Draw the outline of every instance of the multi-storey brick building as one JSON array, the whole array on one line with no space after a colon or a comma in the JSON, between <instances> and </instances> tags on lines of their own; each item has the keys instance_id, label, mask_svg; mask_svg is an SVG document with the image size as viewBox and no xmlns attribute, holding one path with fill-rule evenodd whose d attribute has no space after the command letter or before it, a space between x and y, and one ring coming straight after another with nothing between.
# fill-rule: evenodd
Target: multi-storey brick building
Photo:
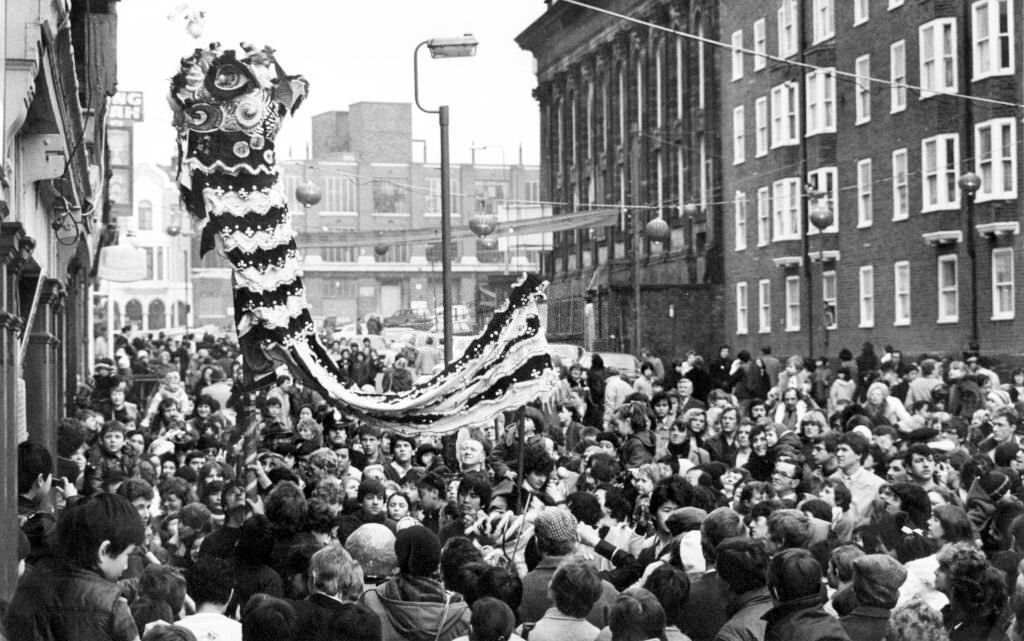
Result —
<instances>
[{"instance_id":1,"label":"multi-storey brick building","mask_svg":"<svg viewBox=\"0 0 1024 641\"><path fill-rule=\"evenodd\" d=\"M843 346L857 352L863 341L893 345L910 354L963 352L976 337L985 354L1019 352L1012 338L1022 327L1015 313L1020 180L1018 124L1021 95L1020 1L920 2L905 0L773 0L769 2L722 2L719 18L723 42L755 52L719 50L724 198L728 200L725 244L727 333L739 349L772 344L777 353L834 354ZM974 171L981 179L970 226L959 178ZM811 212L823 206L832 211L835 221L820 234L808 224Z\"/></svg>"},{"instance_id":2,"label":"multi-storey brick building","mask_svg":"<svg viewBox=\"0 0 1024 641\"><path fill-rule=\"evenodd\" d=\"M679 356L690 347L710 354L722 337L723 315L722 211L717 56L710 46L563 2L550 2L547 11L516 38L518 43L536 57L538 84L536 93L541 115L541 198L555 202L555 214L614 206L622 211L617 225L598 229L577 229L556 234L549 291L548 334L550 339L576 341L596 349L635 351L644 344L662 355ZM651 22L716 39L718 32L718 1L613 0L602 7ZM662 216L670 229L665 243L653 242L642 232L650 220Z\"/></svg>"},{"instance_id":3,"label":"multi-storey brick building","mask_svg":"<svg viewBox=\"0 0 1024 641\"><path fill-rule=\"evenodd\" d=\"M281 162L283 186L289 201L305 276L304 282L316 319L348 324L375 314L384 317L406 308L433 310L442 303L440 243L424 242L422 230L441 229L440 165L426 162L426 151L419 146L434 143L412 138L410 104L363 102L351 105L348 111L333 111L313 116L312 159ZM453 303L465 307L470 318L485 318L506 297L511 283L524 271L537 271L545 243L550 247L549 234L514 234L515 219L536 219L549 213L539 202L538 168L524 163L453 164L451 172L453 247ZM224 323L231 306L230 270L222 258L210 253L194 271L196 324ZM481 207L481 198L500 221L492 248L468 232L468 223ZM309 208L296 201L296 188L309 179L320 187L323 200ZM512 158L515 150L499 150L502 156ZM489 152L486 156L491 161L499 156Z\"/></svg>"}]
</instances>

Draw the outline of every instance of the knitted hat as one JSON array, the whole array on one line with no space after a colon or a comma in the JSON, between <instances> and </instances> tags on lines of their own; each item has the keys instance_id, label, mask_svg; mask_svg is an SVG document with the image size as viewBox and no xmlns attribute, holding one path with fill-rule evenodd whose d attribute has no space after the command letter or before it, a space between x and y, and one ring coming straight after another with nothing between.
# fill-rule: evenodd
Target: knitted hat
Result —
<instances>
[{"instance_id":1,"label":"knitted hat","mask_svg":"<svg viewBox=\"0 0 1024 641\"><path fill-rule=\"evenodd\" d=\"M334 610L327 624L327 630L329 634L335 634L344 633L339 636L330 638L343 638L349 641L379 641L382 637L382 625L379 616L366 606L356 603L348 603Z\"/></svg>"},{"instance_id":2,"label":"knitted hat","mask_svg":"<svg viewBox=\"0 0 1024 641\"><path fill-rule=\"evenodd\" d=\"M700 508L692 507L685 507L673 511L666 520L666 526L671 534L674 536L693 530L699 530L707 515L706 511Z\"/></svg>"},{"instance_id":3,"label":"knitted hat","mask_svg":"<svg viewBox=\"0 0 1024 641\"><path fill-rule=\"evenodd\" d=\"M550 506L542 509L535 520L534 527L536 535L552 542L560 542L577 541L577 519L567 510Z\"/></svg>"},{"instance_id":4,"label":"knitted hat","mask_svg":"<svg viewBox=\"0 0 1024 641\"><path fill-rule=\"evenodd\" d=\"M375 583L379 580L389 577L398 564L395 549L396 537L387 526L377 523L367 523L355 530L344 542L344 546L351 556L362 567L367 583Z\"/></svg>"},{"instance_id":5,"label":"knitted hat","mask_svg":"<svg viewBox=\"0 0 1024 641\"><path fill-rule=\"evenodd\" d=\"M855 559L853 563L853 586L859 605L887 608L891 608L895 606L899 597L899 589L907 578L907 571L904 566L887 554L870 554Z\"/></svg>"},{"instance_id":6,"label":"knitted hat","mask_svg":"<svg viewBox=\"0 0 1024 641\"><path fill-rule=\"evenodd\" d=\"M994 503L1006 495L1009 490L1011 485L1008 477L1003 473L999 471L990 471L978 481L979 486L989 497Z\"/></svg>"},{"instance_id":7,"label":"knitted hat","mask_svg":"<svg viewBox=\"0 0 1024 641\"><path fill-rule=\"evenodd\" d=\"M439 569L441 546L436 535L424 526L415 526L398 531L395 542L395 552L400 570L404 574L422 577L430 577Z\"/></svg>"}]
</instances>

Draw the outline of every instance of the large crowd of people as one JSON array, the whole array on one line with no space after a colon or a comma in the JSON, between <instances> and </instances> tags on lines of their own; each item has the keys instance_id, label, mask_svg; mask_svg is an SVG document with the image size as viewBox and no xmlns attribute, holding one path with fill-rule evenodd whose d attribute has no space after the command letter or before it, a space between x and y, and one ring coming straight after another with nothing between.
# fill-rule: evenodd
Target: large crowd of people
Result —
<instances>
[{"instance_id":1,"label":"large crowd of people","mask_svg":"<svg viewBox=\"0 0 1024 641\"><path fill-rule=\"evenodd\" d=\"M1014 370L1004 381L975 354L907 358L888 345L880 355L867 343L856 357L844 348L835 357L778 359L766 345L755 355L721 346L708 361L695 352L675 361L641 350L638 373L613 371L595 354L587 371L577 363L555 363L561 377L545 399L443 437L409 431L389 433L346 414L284 371L272 386L253 392L242 385L237 347L226 338L145 336L126 329L78 390L78 411L57 425L56 452L29 440L18 447L20 583L4 610L2 635L14 641L349 641L646 641L828 641L1024 640L1024 501L1020 408L1024 407L1024 370ZM436 346L375 352L368 341L330 346L354 386L400 393L441 364Z\"/></svg>"}]
</instances>

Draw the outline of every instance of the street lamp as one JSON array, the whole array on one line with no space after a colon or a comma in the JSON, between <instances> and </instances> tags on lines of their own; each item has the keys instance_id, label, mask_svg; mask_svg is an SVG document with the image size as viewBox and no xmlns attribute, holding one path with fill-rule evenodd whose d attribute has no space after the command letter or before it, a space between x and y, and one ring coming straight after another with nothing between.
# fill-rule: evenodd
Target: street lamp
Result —
<instances>
[{"instance_id":1,"label":"street lamp","mask_svg":"<svg viewBox=\"0 0 1024 641\"><path fill-rule=\"evenodd\" d=\"M824 231L833 224L835 217L826 192L811 191L808 196L812 201L809 214L809 221L819 232L819 261L822 271L822 299L823 309L822 321L824 336L824 350L827 357L830 336L829 332L835 312L830 306L825 296L824 283L825 268L824 263Z\"/></svg>"},{"instance_id":2,"label":"street lamp","mask_svg":"<svg viewBox=\"0 0 1024 641\"><path fill-rule=\"evenodd\" d=\"M451 226L450 186L449 131L449 107L443 104L436 110L425 109L420 102L418 91L418 54L423 45L427 46L432 58L474 57L478 42L471 34L450 38L436 38L420 42L414 50L414 97L417 108L424 113L438 114L440 130L441 177L441 240L443 328L444 358L446 364L452 362L452 332L453 326L451 292L451 261L450 248Z\"/></svg>"},{"instance_id":3,"label":"street lamp","mask_svg":"<svg viewBox=\"0 0 1024 641\"><path fill-rule=\"evenodd\" d=\"M965 222L966 228L964 236L967 241L966 249L969 261L971 292L971 332L969 344L969 349L976 352L979 348L978 301L977 291L978 287L976 251L974 232L974 204L976 192L980 189L982 182L979 176L972 171L968 171L958 179L958 184L961 190L962 205L965 210Z\"/></svg>"},{"instance_id":4,"label":"street lamp","mask_svg":"<svg viewBox=\"0 0 1024 641\"><path fill-rule=\"evenodd\" d=\"M191 306L189 287L190 283L189 274L189 251L186 240L186 245L183 249L183 276L184 298L184 315L185 335L189 334L189 313ZM176 217L178 219L166 228L167 235L173 238L177 237L188 238L194 235L192 232L184 231L179 221L183 215L179 212Z\"/></svg>"}]
</instances>

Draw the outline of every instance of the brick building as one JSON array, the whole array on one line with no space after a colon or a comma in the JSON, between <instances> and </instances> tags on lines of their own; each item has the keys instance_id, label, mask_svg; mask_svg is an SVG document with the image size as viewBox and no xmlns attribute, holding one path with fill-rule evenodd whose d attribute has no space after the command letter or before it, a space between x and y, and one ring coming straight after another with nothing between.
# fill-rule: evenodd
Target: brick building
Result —
<instances>
[{"instance_id":1,"label":"brick building","mask_svg":"<svg viewBox=\"0 0 1024 641\"><path fill-rule=\"evenodd\" d=\"M412 138L410 103L359 102L344 110L314 115L311 158L304 161L285 161L280 164L303 265L304 281L315 319L343 325L374 315L385 317L403 309L434 309L442 304L440 243L405 240L409 233L440 229L440 165L426 162L426 150L420 146L434 143ZM464 306L471 320L487 318L495 305L503 301L511 284L522 271L538 271L541 252L550 245L550 234L514 234L514 220L537 218L550 212L539 203L538 168L524 164L520 162L452 165L453 303ZM231 296L228 264L212 253L193 268L196 324L230 322ZM468 230L469 220L482 208L493 212L499 224L494 248L478 240ZM307 209L296 200L296 189L308 179L319 185L323 200Z\"/></svg>"},{"instance_id":2,"label":"brick building","mask_svg":"<svg viewBox=\"0 0 1024 641\"><path fill-rule=\"evenodd\" d=\"M541 113L541 198L556 202L555 214L612 206L621 209L618 225L597 229L580 229L557 233L551 259L552 283L549 289L548 338L576 342L595 349L634 351L644 345L665 356L680 356L690 347L711 354L723 335L723 280L720 136L716 54L709 46L565 3L549 2L547 11L516 38L518 43L536 57L538 85L535 92ZM602 5L613 11L715 39L719 33L717 1L613 0ZM655 243L640 233L649 221L662 216L670 229L666 242Z\"/></svg>"},{"instance_id":3,"label":"brick building","mask_svg":"<svg viewBox=\"0 0 1024 641\"><path fill-rule=\"evenodd\" d=\"M779 354L834 354L844 346L856 353L864 341L893 345L907 353L958 353L969 348L975 322L981 351L989 356L1020 352L1013 340L1023 326L1015 313L1019 213L1018 110L1013 106L943 95L930 90L1016 103L1021 102L1021 1L934 2L846 0L774 0L721 3L720 28L723 42L784 59L779 61L722 49L718 51L723 139L723 198L727 215L725 249L727 339L737 347L752 349L770 343ZM970 227L958 179L971 170L982 178ZM809 224L810 214L823 206L834 214L834 223L820 234ZM817 68L807 70L790 63L803 61ZM857 73L858 78L837 75L834 71ZM898 83L871 82L868 77Z\"/></svg>"}]
</instances>

